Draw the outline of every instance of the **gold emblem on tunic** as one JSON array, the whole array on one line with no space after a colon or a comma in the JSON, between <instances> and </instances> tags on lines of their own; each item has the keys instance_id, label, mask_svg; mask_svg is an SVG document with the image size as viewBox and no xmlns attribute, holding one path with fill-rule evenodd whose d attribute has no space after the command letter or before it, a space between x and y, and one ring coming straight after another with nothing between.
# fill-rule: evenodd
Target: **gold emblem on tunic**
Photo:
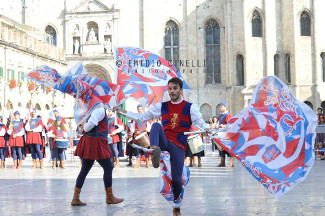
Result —
<instances>
[{"instance_id":1,"label":"gold emblem on tunic","mask_svg":"<svg viewBox=\"0 0 325 216\"><path fill-rule=\"evenodd\" d=\"M171 120L171 126L173 130L177 125L179 121L178 114L176 113L174 113L170 115L174 115L173 116Z\"/></svg>"}]
</instances>

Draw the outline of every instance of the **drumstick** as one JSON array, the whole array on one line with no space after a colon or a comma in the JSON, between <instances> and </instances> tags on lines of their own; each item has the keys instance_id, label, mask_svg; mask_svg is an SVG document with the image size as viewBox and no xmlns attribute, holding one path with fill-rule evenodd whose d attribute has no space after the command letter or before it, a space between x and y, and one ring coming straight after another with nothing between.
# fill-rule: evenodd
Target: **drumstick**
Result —
<instances>
[{"instance_id":1,"label":"drumstick","mask_svg":"<svg viewBox=\"0 0 325 216\"><path fill-rule=\"evenodd\" d=\"M194 131L184 132L184 135L195 134L205 133L207 131L203 130L201 131Z\"/></svg>"},{"instance_id":2,"label":"drumstick","mask_svg":"<svg viewBox=\"0 0 325 216\"><path fill-rule=\"evenodd\" d=\"M154 150L152 149L145 148L135 144L131 144L132 147L135 148L142 150L145 152L151 152Z\"/></svg>"}]
</instances>

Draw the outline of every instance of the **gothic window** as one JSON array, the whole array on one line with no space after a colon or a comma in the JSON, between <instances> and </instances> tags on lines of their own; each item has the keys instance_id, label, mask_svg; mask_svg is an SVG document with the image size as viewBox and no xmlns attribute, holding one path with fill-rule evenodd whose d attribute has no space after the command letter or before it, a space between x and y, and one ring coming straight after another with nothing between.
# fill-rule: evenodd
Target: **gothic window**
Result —
<instances>
[{"instance_id":1,"label":"gothic window","mask_svg":"<svg viewBox=\"0 0 325 216\"><path fill-rule=\"evenodd\" d=\"M206 83L208 84L221 83L221 64L220 43L220 29L219 25L215 20L211 19L206 24L205 31L206 35L205 37L206 59Z\"/></svg>"},{"instance_id":2,"label":"gothic window","mask_svg":"<svg viewBox=\"0 0 325 216\"><path fill-rule=\"evenodd\" d=\"M321 53L322 63L322 81L325 82L325 53L323 52Z\"/></svg>"},{"instance_id":3,"label":"gothic window","mask_svg":"<svg viewBox=\"0 0 325 216\"><path fill-rule=\"evenodd\" d=\"M291 84L291 74L290 59L290 54L286 54L285 57L285 70L286 80L288 84Z\"/></svg>"},{"instance_id":4,"label":"gothic window","mask_svg":"<svg viewBox=\"0 0 325 216\"><path fill-rule=\"evenodd\" d=\"M256 11L254 11L252 19L252 37L261 37L263 36L262 25L262 20L260 14Z\"/></svg>"},{"instance_id":5,"label":"gothic window","mask_svg":"<svg viewBox=\"0 0 325 216\"><path fill-rule=\"evenodd\" d=\"M311 22L310 17L308 13L304 11L304 12L301 13L300 19L301 35L302 36L311 36Z\"/></svg>"},{"instance_id":6,"label":"gothic window","mask_svg":"<svg viewBox=\"0 0 325 216\"><path fill-rule=\"evenodd\" d=\"M56 46L57 44L57 34L55 30L52 26L48 25L45 30L45 34L46 32L47 34L45 37L45 41L50 44Z\"/></svg>"},{"instance_id":7,"label":"gothic window","mask_svg":"<svg viewBox=\"0 0 325 216\"><path fill-rule=\"evenodd\" d=\"M164 38L165 48L165 59L169 61L172 61L176 66L177 65L179 58L179 30L177 24L173 21L168 21L165 28L165 34Z\"/></svg>"},{"instance_id":8,"label":"gothic window","mask_svg":"<svg viewBox=\"0 0 325 216\"><path fill-rule=\"evenodd\" d=\"M239 86L243 86L244 84L244 58L241 54L237 55L236 62L236 73L237 71L236 78L236 82L237 80L236 85Z\"/></svg>"},{"instance_id":9,"label":"gothic window","mask_svg":"<svg viewBox=\"0 0 325 216\"><path fill-rule=\"evenodd\" d=\"M280 55L276 54L274 56L274 75L278 77L279 77L279 56Z\"/></svg>"}]
</instances>

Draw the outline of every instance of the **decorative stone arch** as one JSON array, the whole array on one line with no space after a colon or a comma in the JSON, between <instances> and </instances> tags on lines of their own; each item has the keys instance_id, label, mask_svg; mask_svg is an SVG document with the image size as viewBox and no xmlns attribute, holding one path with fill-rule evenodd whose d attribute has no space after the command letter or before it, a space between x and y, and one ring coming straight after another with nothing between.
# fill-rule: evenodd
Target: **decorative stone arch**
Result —
<instances>
[{"instance_id":1,"label":"decorative stone arch","mask_svg":"<svg viewBox=\"0 0 325 216\"><path fill-rule=\"evenodd\" d=\"M47 104L46 103L45 108L46 110L50 110L50 106Z\"/></svg>"},{"instance_id":2,"label":"decorative stone arch","mask_svg":"<svg viewBox=\"0 0 325 216\"><path fill-rule=\"evenodd\" d=\"M313 108L313 104L309 101L304 101L304 103L308 105L312 110Z\"/></svg>"},{"instance_id":3,"label":"decorative stone arch","mask_svg":"<svg viewBox=\"0 0 325 216\"><path fill-rule=\"evenodd\" d=\"M22 107L22 103L20 101L18 104L18 107Z\"/></svg>"},{"instance_id":4,"label":"decorative stone arch","mask_svg":"<svg viewBox=\"0 0 325 216\"><path fill-rule=\"evenodd\" d=\"M264 37L265 33L265 25L264 18L263 14L259 8L254 8L251 12L249 18L250 20L252 33L252 37ZM259 29L260 27L260 31Z\"/></svg>"},{"instance_id":5,"label":"decorative stone arch","mask_svg":"<svg viewBox=\"0 0 325 216\"><path fill-rule=\"evenodd\" d=\"M91 76L94 77L102 79L107 81L112 82L112 79L109 73L103 66L96 64L86 64L85 67Z\"/></svg>"},{"instance_id":6,"label":"decorative stone arch","mask_svg":"<svg viewBox=\"0 0 325 216\"><path fill-rule=\"evenodd\" d=\"M210 105L206 103L202 105L201 104L200 111L202 113L202 117L205 121L210 120L208 119L212 117L212 109Z\"/></svg>"}]
</instances>

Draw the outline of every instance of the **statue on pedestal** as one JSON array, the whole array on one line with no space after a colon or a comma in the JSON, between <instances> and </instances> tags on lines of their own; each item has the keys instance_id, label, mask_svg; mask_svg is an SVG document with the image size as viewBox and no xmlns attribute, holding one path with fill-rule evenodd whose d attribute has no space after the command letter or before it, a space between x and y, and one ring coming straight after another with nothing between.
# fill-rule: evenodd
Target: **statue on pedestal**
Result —
<instances>
[{"instance_id":1,"label":"statue on pedestal","mask_svg":"<svg viewBox=\"0 0 325 216\"><path fill-rule=\"evenodd\" d=\"M95 32L93 28L92 27L88 35L88 41L91 42L97 42L97 38Z\"/></svg>"},{"instance_id":2,"label":"statue on pedestal","mask_svg":"<svg viewBox=\"0 0 325 216\"><path fill-rule=\"evenodd\" d=\"M112 51L112 45L111 40L109 37L106 41L105 39L104 45L104 49L105 53L111 53Z\"/></svg>"},{"instance_id":3,"label":"statue on pedestal","mask_svg":"<svg viewBox=\"0 0 325 216\"><path fill-rule=\"evenodd\" d=\"M79 54L79 41L76 39L75 38L74 45L74 54Z\"/></svg>"}]
</instances>

